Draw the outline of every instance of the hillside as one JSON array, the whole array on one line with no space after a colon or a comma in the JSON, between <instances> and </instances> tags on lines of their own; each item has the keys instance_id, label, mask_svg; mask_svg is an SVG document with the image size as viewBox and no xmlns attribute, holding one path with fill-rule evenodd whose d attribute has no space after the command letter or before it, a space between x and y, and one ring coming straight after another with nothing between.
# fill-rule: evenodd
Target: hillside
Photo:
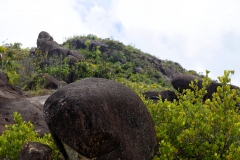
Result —
<instances>
[{"instance_id":1,"label":"hillside","mask_svg":"<svg viewBox=\"0 0 240 160\"><path fill-rule=\"evenodd\" d=\"M186 73L194 74L200 77L195 71L188 71L182 67L179 63L168 60L162 60L154 56L137 49L130 45L126 45L118 41L107 38L105 39L101 39L94 35L81 36L77 36L67 39L63 44L59 44L53 40L53 38L46 32L43 33L50 37L49 41L45 42L45 38L38 40L38 48L25 49L21 48L21 43L7 44L2 45L0 52L4 55L1 60L1 68L9 77L11 83L17 85L26 89L27 86L32 79L38 75L44 73L48 73L60 81L64 80L68 83L87 77L95 77L111 79L123 82L129 81L130 82L141 83L145 87L148 85L154 85L159 87L146 87L150 89L173 88L170 84L172 78L179 74ZM72 50L74 50L83 57L80 61L75 59L71 55L69 60L64 60L59 56L66 56ZM47 52L43 46L49 42L50 47L47 45ZM63 49L63 50L56 49L57 46ZM54 60L51 59L57 55ZM54 45L55 48L51 49Z\"/></svg>"},{"instance_id":2,"label":"hillside","mask_svg":"<svg viewBox=\"0 0 240 160\"><path fill-rule=\"evenodd\" d=\"M30 140L41 140L41 143L51 145L55 159L62 159L58 150L50 134L41 138L36 132L39 126L44 134L44 127L48 128L42 118L44 105L31 98L25 98L29 96L49 94L57 96L60 100L53 99L53 103L46 102L53 108L57 108L69 118L68 113L74 113L74 117L80 117L81 124L85 124L81 117L86 117L89 121L90 117L98 118L105 117L106 110L102 109L101 116L93 116L89 111L89 103L84 108L84 116L77 116L72 108L72 99L80 97L74 95L83 95L83 100L77 100L76 110L82 107L81 103L88 99L90 104L94 104L94 112L98 112L101 106L109 108L106 104L114 105L118 102L125 105L128 99L131 109L127 106L127 111L119 114L130 119L131 129L137 126L132 116L137 110L132 102L138 99L143 102L150 114L153 121L158 145L154 156L154 160L166 159L240 159L240 132L239 128L240 122L239 108L240 100L240 92L237 86L229 85L231 80L229 76L235 71L225 71L223 76L219 77L219 82L213 82L208 76L208 70L204 79L197 78L204 75L199 75L194 71L188 71L179 64L168 60L162 60L133 47L111 39L101 39L93 35L72 37L67 40L62 44L58 44L47 32L40 32L37 41L37 48L21 48L21 43L7 44L0 46L0 83L0 105L2 110L0 129L3 133L0 137L0 158L18 157L20 149L24 143ZM85 79L76 83L71 83L86 77L98 77L114 80L127 86L138 94L137 98L126 98L126 91L122 89L111 89L118 85L126 87L118 83L111 81L111 85L106 83L100 88L95 80ZM160 93L157 91L166 91L167 95L172 92L176 98L163 100L155 95L148 99L144 96L145 90L154 93ZM12 125L13 121L12 111L18 111L23 117L23 123L19 114L13 113L16 124ZM85 82L93 83L94 90L90 91ZM110 98L110 103L100 99L99 97ZM178 88L179 92L171 91L171 87ZM105 88L118 92L105 92ZM73 90L65 95L65 89ZM194 77L196 83L189 84ZM85 88L87 90L79 90L78 86ZM62 126L69 126L66 120ZM119 100L119 93L124 97ZM61 120L65 120L64 116L60 115ZM174 76L187 73L189 75ZM135 116L142 120L143 116ZM71 100L65 100L68 95ZM54 94L59 91L63 92L60 94ZM95 92L102 96L95 96ZM62 109L65 105L67 110ZM129 111L134 111L131 115ZM99 119L93 121L99 122Z\"/></svg>"},{"instance_id":3,"label":"hillside","mask_svg":"<svg viewBox=\"0 0 240 160\"><path fill-rule=\"evenodd\" d=\"M63 43L62 46L72 49L77 49L82 54L83 54L87 62L98 63L109 63L111 69L115 69L113 74L121 74L125 78L131 81L135 82L158 83L162 84L164 86L168 86L172 78L182 73L190 73L199 76L195 71L188 71L182 67L179 63L168 60L162 60L154 56L147 53L142 52L141 50L137 49L130 45L125 45L118 41L107 38L108 39L101 39L96 36L92 35L86 36L78 36L70 38Z\"/></svg>"}]
</instances>

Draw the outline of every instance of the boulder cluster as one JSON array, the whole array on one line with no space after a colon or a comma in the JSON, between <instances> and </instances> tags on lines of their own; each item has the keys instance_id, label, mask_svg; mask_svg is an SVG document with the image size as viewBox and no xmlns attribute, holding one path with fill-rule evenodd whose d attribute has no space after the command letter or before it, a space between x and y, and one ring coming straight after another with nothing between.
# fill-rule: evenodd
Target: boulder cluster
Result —
<instances>
[{"instance_id":1,"label":"boulder cluster","mask_svg":"<svg viewBox=\"0 0 240 160\"><path fill-rule=\"evenodd\" d=\"M68 59L68 61L67 61L70 66L74 66L77 62L81 61L85 61L85 59L84 57L79 51L75 50L71 50L67 48L63 47L62 47L56 42L55 42L53 38L48 32L43 31L39 33L37 40L37 50L40 50L43 56L44 55L46 54L46 59L43 60L40 65L42 69L43 68L46 66L56 63L56 60L61 60ZM75 81L77 79L76 74L74 77L73 74L75 73L70 73L65 80L67 83L71 83ZM35 52L32 52L32 55L36 57Z\"/></svg>"},{"instance_id":2,"label":"boulder cluster","mask_svg":"<svg viewBox=\"0 0 240 160\"><path fill-rule=\"evenodd\" d=\"M187 89L194 90L188 85L193 81L194 84L198 86L199 89L202 88L202 79L194 75L186 74L182 74L173 78L171 82L172 85L175 90L181 93L184 93L182 92ZM177 99L177 95L176 97L175 91L168 90L165 90L161 91L147 91L142 94L146 97L145 98L154 100L154 102L156 102L161 98L163 101L166 100L173 102L175 98L176 101ZM212 99L212 94L216 92L218 86L222 86L222 84L217 82L213 82L215 81L211 82L209 86L206 88L207 92L203 98L203 102L204 101L207 99ZM233 89L239 89L239 87L238 86L230 85L230 88ZM197 82L195 81L196 79L197 81Z\"/></svg>"},{"instance_id":3,"label":"boulder cluster","mask_svg":"<svg viewBox=\"0 0 240 160\"><path fill-rule=\"evenodd\" d=\"M20 88L10 84L8 81L8 77L5 73L1 72L0 73L0 136L5 129L5 125L11 124L14 123L13 118L13 112L16 111L21 114L24 121L30 121L34 124L35 128L35 131L42 135L45 133L49 133L48 128L42 117L43 116L42 112L42 108L40 105L32 103L28 100L26 98L27 95Z\"/></svg>"}]
</instances>

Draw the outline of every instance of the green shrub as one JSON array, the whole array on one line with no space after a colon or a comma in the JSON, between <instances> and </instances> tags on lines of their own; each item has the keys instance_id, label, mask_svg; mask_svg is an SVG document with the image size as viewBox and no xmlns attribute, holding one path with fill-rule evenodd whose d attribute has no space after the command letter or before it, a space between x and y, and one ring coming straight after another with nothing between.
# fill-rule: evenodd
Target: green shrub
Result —
<instances>
[{"instance_id":1,"label":"green shrub","mask_svg":"<svg viewBox=\"0 0 240 160\"><path fill-rule=\"evenodd\" d=\"M9 159L14 160L19 157L19 153L23 145L28 141L40 142L41 143L47 145L52 148L53 151L53 155L54 159L60 159L61 157L60 153L57 148L50 134L46 134L42 137L39 137L37 133L35 132L34 131L34 125L29 122L22 121L22 119L21 115L16 112L13 113L14 117L15 124L9 125L5 125L6 129L2 134L0 137L0 158L6 159L11 158Z\"/></svg>"},{"instance_id":2,"label":"green shrub","mask_svg":"<svg viewBox=\"0 0 240 160\"><path fill-rule=\"evenodd\" d=\"M203 97L206 92L206 88L210 83L207 71L206 78L203 78L203 88L200 89L192 83L190 85L195 91L185 90L184 94L179 94L179 100L172 103L167 101L160 101L156 104L150 101L144 101L148 107L154 121L159 147L156 155L154 159L210 159L239 159L240 155L240 116L236 104L240 102L239 94L239 90L231 89L228 84L230 81L229 74L234 73L231 71L225 71L224 76L218 78L222 85L222 87L218 87L217 92L213 94L213 100L208 99L204 102L202 102Z\"/></svg>"}]
</instances>

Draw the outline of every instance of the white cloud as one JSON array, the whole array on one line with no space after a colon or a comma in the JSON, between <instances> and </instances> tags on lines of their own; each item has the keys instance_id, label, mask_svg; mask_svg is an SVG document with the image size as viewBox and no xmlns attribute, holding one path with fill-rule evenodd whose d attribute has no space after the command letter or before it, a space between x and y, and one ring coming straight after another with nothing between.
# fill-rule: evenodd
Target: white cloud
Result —
<instances>
[{"instance_id":1,"label":"white cloud","mask_svg":"<svg viewBox=\"0 0 240 160\"><path fill-rule=\"evenodd\" d=\"M36 46L36 40L39 32L43 30L49 32L58 43L62 43L65 37L69 37L75 35L82 35L93 34L103 38L111 37L126 44L131 44L145 52L152 54L161 59L168 59L180 63L184 68L194 70L205 73L205 69L211 70L210 76L214 79L223 74L223 69L234 69L233 82L240 86L240 64L238 63L239 57L240 45L240 1L236 0L231 0L227 1L221 0L127 0L57 0L50 1L42 0L21 0L23 1L12 0L2 1L0 7L1 12L0 17L0 42L8 39L8 43L19 42L23 43L24 47L29 47Z\"/></svg>"},{"instance_id":2,"label":"white cloud","mask_svg":"<svg viewBox=\"0 0 240 160\"><path fill-rule=\"evenodd\" d=\"M223 75L223 69L235 69L235 75L232 77L237 84L240 85L240 65L238 62L239 57L236 51L240 48L236 43L236 37L229 37L228 39L229 45L227 50L223 42L224 35L229 32L239 34L240 30L240 10L239 12L240 2L235 0L228 1L208 0L195 1L189 0L177 1L179 0L151 0L147 1L143 0L137 1L131 0L133 1L122 0L117 8L117 12L124 28L125 39L130 40L139 48L146 52L153 54L162 59L169 59L180 63L183 67L205 73L206 69L211 70L210 75L213 79L217 79L217 76Z\"/></svg>"}]
</instances>

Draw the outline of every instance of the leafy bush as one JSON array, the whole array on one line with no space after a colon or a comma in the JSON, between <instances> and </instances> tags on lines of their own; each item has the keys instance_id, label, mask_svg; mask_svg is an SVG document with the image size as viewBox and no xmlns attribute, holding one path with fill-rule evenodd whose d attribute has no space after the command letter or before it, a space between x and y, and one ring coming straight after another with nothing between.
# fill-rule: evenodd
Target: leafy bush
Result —
<instances>
[{"instance_id":1,"label":"leafy bush","mask_svg":"<svg viewBox=\"0 0 240 160\"><path fill-rule=\"evenodd\" d=\"M20 114L16 112L13 113L14 117L14 121L17 123L10 125L5 125L6 129L2 134L0 137L0 159L3 158L5 159L10 158L11 160L15 160L19 157L19 153L23 145L28 141L40 142L41 143L47 145L52 148L53 152L53 155L54 159L60 159L61 157L60 153L57 148L50 134L46 134L42 137L39 137L37 133L35 132L34 131L34 125L29 122L22 121L22 118Z\"/></svg>"},{"instance_id":2,"label":"leafy bush","mask_svg":"<svg viewBox=\"0 0 240 160\"><path fill-rule=\"evenodd\" d=\"M202 102L203 97L206 92L206 88L210 83L207 71L206 78L203 78L203 88L200 89L192 83L190 85L195 91L187 90L182 94L179 94L179 100L172 103L165 101L164 102L160 101L156 104L150 101L145 101L145 103L148 107L154 121L157 135L157 139L159 143L159 147L156 155L154 159L239 159L240 155L240 117L236 104L240 103L239 90L231 89L228 84L230 81L229 74L234 73L231 71L225 71L224 76L218 78L222 85L222 87L217 87L217 92L213 94L213 100L208 99L204 102Z\"/></svg>"},{"instance_id":3,"label":"leafy bush","mask_svg":"<svg viewBox=\"0 0 240 160\"><path fill-rule=\"evenodd\" d=\"M67 77L67 75L69 75L71 71L70 65L68 63L69 59L68 58L62 59L61 57L55 56L57 57L53 57L51 60L53 64L46 66L43 70L39 70L39 72L47 73L52 76L54 77L59 81L61 81Z\"/></svg>"}]
</instances>

